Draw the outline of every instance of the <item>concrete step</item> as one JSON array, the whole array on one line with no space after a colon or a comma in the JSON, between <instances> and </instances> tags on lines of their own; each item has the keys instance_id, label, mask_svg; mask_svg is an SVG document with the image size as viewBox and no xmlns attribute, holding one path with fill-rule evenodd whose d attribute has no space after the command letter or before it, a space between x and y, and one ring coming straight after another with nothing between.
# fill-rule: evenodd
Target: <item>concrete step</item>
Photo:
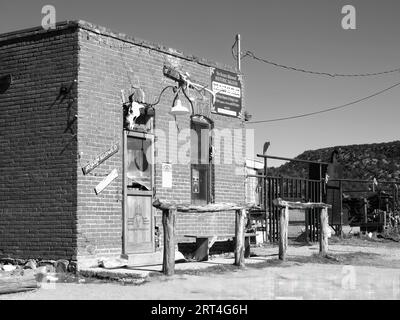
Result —
<instances>
[{"instance_id":1,"label":"concrete step","mask_svg":"<svg viewBox=\"0 0 400 320\"><path fill-rule=\"evenodd\" d=\"M121 258L129 260L128 261L128 267L146 266L155 265L161 265L163 261L163 255L162 251L158 251L151 253L129 254L125 254L121 255ZM175 253L175 261L184 261L186 260L181 252L180 252L176 250Z\"/></svg>"}]
</instances>

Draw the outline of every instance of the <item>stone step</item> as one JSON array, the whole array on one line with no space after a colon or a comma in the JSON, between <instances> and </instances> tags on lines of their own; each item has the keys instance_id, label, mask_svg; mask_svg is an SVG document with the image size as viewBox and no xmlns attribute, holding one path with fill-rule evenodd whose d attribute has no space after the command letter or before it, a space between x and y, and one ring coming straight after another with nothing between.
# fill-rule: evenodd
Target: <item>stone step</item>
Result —
<instances>
[{"instance_id":1,"label":"stone step","mask_svg":"<svg viewBox=\"0 0 400 320\"><path fill-rule=\"evenodd\" d=\"M150 253L130 254L126 255L126 254L121 255L121 258L126 259L128 260L127 265L128 263L128 267L143 266L157 265L161 265L163 261L163 253L160 251L155 251L157 252ZM176 250L175 253L175 261L185 261L185 259L182 253Z\"/></svg>"}]
</instances>

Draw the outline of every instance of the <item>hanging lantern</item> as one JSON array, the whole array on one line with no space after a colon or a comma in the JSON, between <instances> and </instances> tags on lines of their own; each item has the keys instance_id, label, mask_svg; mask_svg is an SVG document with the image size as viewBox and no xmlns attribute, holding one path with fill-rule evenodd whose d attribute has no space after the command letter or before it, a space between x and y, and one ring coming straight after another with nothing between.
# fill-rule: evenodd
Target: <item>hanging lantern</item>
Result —
<instances>
[{"instance_id":1,"label":"hanging lantern","mask_svg":"<svg viewBox=\"0 0 400 320\"><path fill-rule=\"evenodd\" d=\"M190 113L188 109L184 106L178 96L175 97L173 105L169 113L170 114L174 116L181 115L186 115Z\"/></svg>"}]
</instances>

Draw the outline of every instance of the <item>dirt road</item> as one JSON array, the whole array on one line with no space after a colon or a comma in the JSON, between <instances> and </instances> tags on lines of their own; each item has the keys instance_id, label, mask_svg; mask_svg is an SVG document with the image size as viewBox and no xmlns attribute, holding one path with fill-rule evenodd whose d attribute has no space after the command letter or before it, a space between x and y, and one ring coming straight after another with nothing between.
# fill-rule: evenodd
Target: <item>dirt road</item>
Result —
<instances>
[{"instance_id":1,"label":"dirt road","mask_svg":"<svg viewBox=\"0 0 400 320\"><path fill-rule=\"evenodd\" d=\"M15 294L0 296L0 299L144 299L148 300L163 299L313 299L400 299L400 246L396 243L383 244L359 243L344 243L330 245L331 253L336 259L322 260L313 256L318 250L317 246L305 246L289 247L288 253L289 257L288 261L282 263L276 260L276 247L260 248L255 249L261 264L249 266L244 269L228 268L221 270L190 271L167 278L163 276L156 276L141 285L124 285L116 283L92 283L88 284L68 283L56 283L54 287L48 288L42 288L33 292Z\"/></svg>"}]
</instances>

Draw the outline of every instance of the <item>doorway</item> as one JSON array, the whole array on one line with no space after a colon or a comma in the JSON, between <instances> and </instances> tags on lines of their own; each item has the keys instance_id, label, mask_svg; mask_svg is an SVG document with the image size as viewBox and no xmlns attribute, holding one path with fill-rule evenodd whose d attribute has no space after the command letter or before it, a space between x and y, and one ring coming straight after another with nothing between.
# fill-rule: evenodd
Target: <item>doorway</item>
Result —
<instances>
[{"instance_id":1,"label":"doorway","mask_svg":"<svg viewBox=\"0 0 400 320\"><path fill-rule=\"evenodd\" d=\"M154 240L154 210L152 205L153 199L154 171L154 164L153 145L154 137L150 134L138 132L124 132L124 219L123 242L124 246L123 250L125 254L144 253L150 253L155 251Z\"/></svg>"}]
</instances>

